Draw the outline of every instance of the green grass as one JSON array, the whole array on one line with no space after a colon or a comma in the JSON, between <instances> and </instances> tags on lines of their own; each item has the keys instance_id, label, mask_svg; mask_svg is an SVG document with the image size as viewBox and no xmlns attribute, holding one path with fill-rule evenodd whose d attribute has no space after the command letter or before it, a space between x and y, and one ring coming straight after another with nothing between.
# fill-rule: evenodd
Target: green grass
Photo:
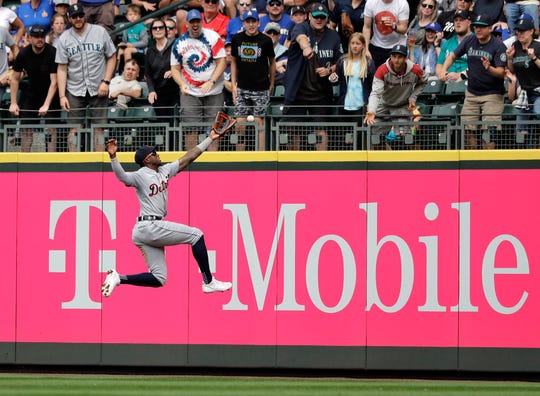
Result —
<instances>
[{"instance_id":1,"label":"green grass","mask_svg":"<svg viewBox=\"0 0 540 396\"><path fill-rule=\"evenodd\" d=\"M515 381L471 381L449 380L359 379L324 378L275 378L199 376L131 375L106 375L80 374L72 375L60 374L0 374L0 396L29 395L35 396L46 395L56 396L69 395L100 395L113 396L122 395L137 396L208 395L233 396L243 395L256 396L297 396L338 395L373 396L436 395L485 396L540 395L540 383Z\"/></svg>"}]
</instances>

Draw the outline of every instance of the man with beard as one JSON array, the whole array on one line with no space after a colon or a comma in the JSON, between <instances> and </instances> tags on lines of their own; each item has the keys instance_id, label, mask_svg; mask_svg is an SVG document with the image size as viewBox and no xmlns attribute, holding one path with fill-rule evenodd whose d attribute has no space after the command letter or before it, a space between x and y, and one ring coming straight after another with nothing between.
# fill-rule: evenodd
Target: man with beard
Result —
<instances>
[{"instance_id":1,"label":"man with beard","mask_svg":"<svg viewBox=\"0 0 540 396\"><path fill-rule=\"evenodd\" d=\"M68 11L69 20L72 27L63 33L58 41L56 55L58 87L61 107L68 113L68 121L82 124L85 117L86 109L89 105L93 123L107 123L108 94L110 81L113 76L116 64L116 49L107 31L101 26L87 23L83 8L78 4L73 4ZM103 129L94 128L94 145L95 151L103 151L105 147ZM77 151L76 129L72 129L68 136L68 151Z\"/></svg>"}]
</instances>

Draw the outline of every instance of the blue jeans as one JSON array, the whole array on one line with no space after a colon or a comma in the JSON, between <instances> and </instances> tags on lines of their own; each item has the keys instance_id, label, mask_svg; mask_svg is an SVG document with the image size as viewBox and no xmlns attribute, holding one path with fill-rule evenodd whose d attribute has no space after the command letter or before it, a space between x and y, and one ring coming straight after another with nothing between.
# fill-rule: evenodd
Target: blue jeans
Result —
<instances>
[{"instance_id":1,"label":"blue jeans","mask_svg":"<svg viewBox=\"0 0 540 396\"><path fill-rule=\"evenodd\" d=\"M520 5L516 3L506 3L506 16L509 30L511 35L515 35L515 26L516 22L521 14L525 13L531 15L533 19L535 28L539 27L538 9L538 5Z\"/></svg>"}]
</instances>

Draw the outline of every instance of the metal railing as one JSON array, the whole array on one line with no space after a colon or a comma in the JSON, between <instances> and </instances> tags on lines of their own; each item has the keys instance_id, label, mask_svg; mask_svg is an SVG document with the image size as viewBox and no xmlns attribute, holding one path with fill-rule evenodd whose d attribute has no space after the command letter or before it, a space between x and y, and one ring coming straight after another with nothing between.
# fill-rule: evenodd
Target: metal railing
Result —
<instances>
[{"instance_id":1,"label":"metal railing","mask_svg":"<svg viewBox=\"0 0 540 396\"><path fill-rule=\"evenodd\" d=\"M540 148L540 121L535 119L517 120L515 112L505 113L500 121L462 121L458 106L446 113L431 109L420 122L386 120L367 127L362 123L363 117L348 117L338 114L337 108L324 122L314 122L312 116L297 117L293 118L283 115L281 105L273 105L261 126L255 122L238 123L234 130L217 144L212 145L211 150L228 151L297 150L305 151L320 150L441 150L464 149L531 149ZM63 115L55 124L45 124L30 120L2 117L0 127L0 151L5 152L30 151L34 152L57 151L96 151L103 147L105 139L116 138L120 144L120 151L133 151L142 144L152 145L163 151L181 151L189 149L204 139L210 126L210 122L187 123L182 120L182 112L175 108L173 117L158 117L150 105L144 105L117 117L115 108L109 108L108 123L94 123L89 115L83 126L71 122Z\"/></svg>"}]
</instances>

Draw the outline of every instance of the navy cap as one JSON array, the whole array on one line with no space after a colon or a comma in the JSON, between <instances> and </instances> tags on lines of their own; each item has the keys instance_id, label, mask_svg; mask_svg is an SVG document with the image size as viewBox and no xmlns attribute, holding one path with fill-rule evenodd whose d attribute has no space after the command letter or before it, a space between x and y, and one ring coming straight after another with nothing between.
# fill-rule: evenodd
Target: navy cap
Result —
<instances>
[{"instance_id":1,"label":"navy cap","mask_svg":"<svg viewBox=\"0 0 540 396\"><path fill-rule=\"evenodd\" d=\"M197 9L193 9L189 11L186 18L187 21L190 22L193 20L197 19L198 20L202 20L202 17L200 12Z\"/></svg>"},{"instance_id":2,"label":"navy cap","mask_svg":"<svg viewBox=\"0 0 540 396\"><path fill-rule=\"evenodd\" d=\"M71 18L77 15L84 15L85 13L82 6L79 4L75 4L71 5L68 11L68 17Z\"/></svg>"},{"instance_id":3,"label":"navy cap","mask_svg":"<svg viewBox=\"0 0 540 396\"><path fill-rule=\"evenodd\" d=\"M306 9L302 6L293 6L290 11L290 15L293 15L297 13L301 13L306 14Z\"/></svg>"},{"instance_id":4,"label":"navy cap","mask_svg":"<svg viewBox=\"0 0 540 396\"><path fill-rule=\"evenodd\" d=\"M524 31L534 29L534 23L532 19L524 18L518 20L515 25L515 30Z\"/></svg>"},{"instance_id":5,"label":"navy cap","mask_svg":"<svg viewBox=\"0 0 540 396\"><path fill-rule=\"evenodd\" d=\"M453 17L454 19L460 17L464 19L471 19L471 15L469 11L465 10L456 10L456 11Z\"/></svg>"},{"instance_id":6,"label":"navy cap","mask_svg":"<svg viewBox=\"0 0 540 396\"><path fill-rule=\"evenodd\" d=\"M156 152L155 147L147 146L143 146L137 150L134 157L136 163L140 165L141 167L144 166L144 160L148 155Z\"/></svg>"},{"instance_id":7,"label":"navy cap","mask_svg":"<svg viewBox=\"0 0 540 396\"><path fill-rule=\"evenodd\" d=\"M391 49L390 53L393 54L395 53L407 56L407 47L404 45L396 45Z\"/></svg>"},{"instance_id":8,"label":"navy cap","mask_svg":"<svg viewBox=\"0 0 540 396\"><path fill-rule=\"evenodd\" d=\"M327 8L324 4L320 3L314 3L311 8L310 12L313 17L319 16L323 16L327 18L329 15L328 9Z\"/></svg>"},{"instance_id":9,"label":"navy cap","mask_svg":"<svg viewBox=\"0 0 540 396\"><path fill-rule=\"evenodd\" d=\"M243 20L252 19L259 21L259 17L257 11L254 9L253 9L245 12L244 12L243 16Z\"/></svg>"},{"instance_id":10,"label":"navy cap","mask_svg":"<svg viewBox=\"0 0 540 396\"><path fill-rule=\"evenodd\" d=\"M488 16L480 14L476 16L472 22L471 25L476 26L481 26L485 27L493 25L492 24Z\"/></svg>"},{"instance_id":11,"label":"navy cap","mask_svg":"<svg viewBox=\"0 0 540 396\"><path fill-rule=\"evenodd\" d=\"M46 34L46 28L41 25L32 25L28 31L28 34L31 36L38 36L38 37L47 35Z\"/></svg>"}]
</instances>

